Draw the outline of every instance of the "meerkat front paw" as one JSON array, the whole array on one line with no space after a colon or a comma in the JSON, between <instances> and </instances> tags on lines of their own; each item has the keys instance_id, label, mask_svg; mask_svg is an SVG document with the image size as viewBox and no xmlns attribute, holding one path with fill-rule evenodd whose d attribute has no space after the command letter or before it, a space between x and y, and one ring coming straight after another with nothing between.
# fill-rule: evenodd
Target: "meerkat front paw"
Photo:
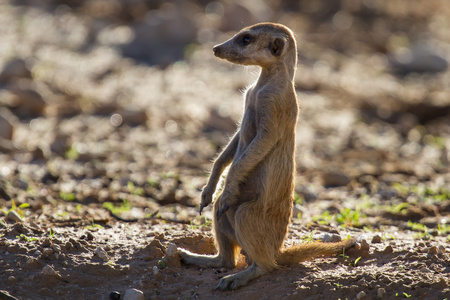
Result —
<instances>
[{"instance_id":1,"label":"meerkat front paw","mask_svg":"<svg viewBox=\"0 0 450 300\"><path fill-rule=\"evenodd\" d=\"M237 197L230 193L231 192L224 191L219 200L218 207L218 209L216 213L216 217L218 218L222 215L227 211L229 210L230 206L231 206L237 202Z\"/></svg>"},{"instance_id":2,"label":"meerkat front paw","mask_svg":"<svg viewBox=\"0 0 450 300\"><path fill-rule=\"evenodd\" d=\"M209 186L205 186L203 189L201 196L201 203L199 211L200 215L202 214L203 209L209 205L211 203L212 203L214 191L210 191L212 190L207 187Z\"/></svg>"}]
</instances>

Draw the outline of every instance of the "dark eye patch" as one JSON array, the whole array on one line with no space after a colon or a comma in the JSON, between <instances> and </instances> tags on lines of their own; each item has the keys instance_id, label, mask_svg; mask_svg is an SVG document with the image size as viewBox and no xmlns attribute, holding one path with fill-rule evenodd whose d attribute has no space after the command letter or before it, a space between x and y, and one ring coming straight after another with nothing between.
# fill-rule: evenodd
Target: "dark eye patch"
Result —
<instances>
[{"instance_id":1,"label":"dark eye patch","mask_svg":"<svg viewBox=\"0 0 450 300\"><path fill-rule=\"evenodd\" d=\"M252 42L252 37L248 34L244 34L246 35L243 35L242 39L242 43L243 45L247 45L250 44L251 40Z\"/></svg>"}]
</instances>

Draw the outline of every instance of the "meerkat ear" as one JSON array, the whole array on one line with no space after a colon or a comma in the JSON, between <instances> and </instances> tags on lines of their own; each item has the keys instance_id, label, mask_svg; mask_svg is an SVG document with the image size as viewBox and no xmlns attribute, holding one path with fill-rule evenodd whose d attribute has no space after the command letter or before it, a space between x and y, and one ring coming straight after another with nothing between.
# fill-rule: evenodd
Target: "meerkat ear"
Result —
<instances>
[{"instance_id":1,"label":"meerkat ear","mask_svg":"<svg viewBox=\"0 0 450 300\"><path fill-rule=\"evenodd\" d=\"M281 38L275 38L269 45L270 50L273 56L280 56L283 52L283 50L285 46L285 40Z\"/></svg>"}]
</instances>

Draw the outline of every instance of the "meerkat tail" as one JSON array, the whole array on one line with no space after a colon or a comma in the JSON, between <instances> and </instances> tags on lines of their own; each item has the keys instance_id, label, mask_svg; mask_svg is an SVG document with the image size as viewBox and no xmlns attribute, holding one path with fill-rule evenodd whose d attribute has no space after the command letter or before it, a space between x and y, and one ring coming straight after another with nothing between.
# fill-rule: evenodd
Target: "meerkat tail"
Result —
<instances>
[{"instance_id":1,"label":"meerkat tail","mask_svg":"<svg viewBox=\"0 0 450 300\"><path fill-rule=\"evenodd\" d=\"M339 254L348 249L352 247L356 243L356 239L349 239L334 243L322 243L324 242L306 243L287 248L282 250L276 261L279 265L283 265L285 266L290 265L322 256L327 256Z\"/></svg>"}]
</instances>

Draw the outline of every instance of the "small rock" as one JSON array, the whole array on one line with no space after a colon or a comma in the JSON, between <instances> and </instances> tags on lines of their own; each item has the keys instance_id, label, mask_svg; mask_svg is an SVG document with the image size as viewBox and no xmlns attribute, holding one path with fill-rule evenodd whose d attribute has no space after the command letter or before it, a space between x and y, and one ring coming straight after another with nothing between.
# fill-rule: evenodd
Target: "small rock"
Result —
<instances>
[{"instance_id":1,"label":"small rock","mask_svg":"<svg viewBox=\"0 0 450 300\"><path fill-rule=\"evenodd\" d=\"M428 249L428 253L431 254L437 254L438 252L438 248L435 246L430 247Z\"/></svg>"},{"instance_id":2,"label":"small rock","mask_svg":"<svg viewBox=\"0 0 450 300\"><path fill-rule=\"evenodd\" d=\"M106 252L101 247L97 247L96 252L96 253L99 257L101 259L108 262L109 258Z\"/></svg>"},{"instance_id":3,"label":"small rock","mask_svg":"<svg viewBox=\"0 0 450 300\"><path fill-rule=\"evenodd\" d=\"M122 300L145 300L143 292L139 290L135 289L129 289L125 292L124 299Z\"/></svg>"},{"instance_id":4,"label":"small rock","mask_svg":"<svg viewBox=\"0 0 450 300\"><path fill-rule=\"evenodd\" d=\"M205 121L203 129L203 131L208 132L217 131L232 132L234 129L235 131L236 123L231 117L221 114L218 110L214 109L211 109L209 119Z\"/></svg>"},{"instance_id":5,"label":"small rock","mask_svg":"<svg viewBox=\"0 0 450 300\"><path fill-rule=\"evenodd\" d=\"M0 152L6 153L10 153L14 152L18 149L15 144L11 141L4 138L0 137Z\"/></svg>"},{"instance_id":6,"label":"small rock","mask_svg":"<svg viewBox=\"0 0 450 300\"><path fill-rule=\"evenodd\" d=\"M121 296L119 292L115 291L114 291L110 293L109 298L111 300L120 300L120 299Z\"/></svg>"},{"instance_id":7,"label":"small rock","mask_svg":"<svg viewBox=\"0 0 450 300\"><path fill-rule=\"evenodd\" d=\"M335 187L346 186L349 182L350 184L350 178L346 175L340 171L336 170L331 170L322 174L322 178L323 184L326 187Z\"/></svg>"},{"instance_id":8,"label":"small rock","mask_svg":"<svg viewBox=\"0 0 450 300\"><path fill-rule=\"evenodd\" d=\"M5 83L13 81L20 78L31 78L31 72L27 66L25 61L23 59L17 58L8 62L5 66L0 74L0 83Z\"/></svg>"},{"instance_id":9,"label":"small rock","mask_svg":"<svg viewBox=\"0 0 450 300\"><path fill-rule=\"evenodd\" d=\"M121 115L123 124L127 124L131 126L136 126L147 123L148 117L145 111L140 109L130 109L129 107L129 109L121 111L120 114Z\"/></svg>"},{"instance_id":10,"label":"small rock","mask_svg":"<svg viewBox=\"0 0 450 300\"><path fill-rule=\"evenodd\" d=\"M327 243L340 242L342 239L340 235L339 234L335 234L325 233L322 237L321 239L322 241Z\"/></svg>"},{"instance_id":11,"label":"small rock","mask_svg":"<svg viewBox=\"0 0 450 300\"><path fill-rule=\"evenodd\" d=\"M419 269L419 271L423 273L432 273L432 271L425 266Z\"/></svg>"},{"instance_id":12,"label":"small rock","mask_svg":"<svg viewBox=\"0 0 450 300\"><path fill-rule=\"evenodd\" d=\"M385 254L389 254L393 253L393 249L391 245L388 245L383 251L382 253Z\"/></svg>"},{"instance_id":13,"label":"small rock","mask_svg":"<svg viewBox=\"0 0 450 300\"><path fill-rule=\"evenodd\" d=\"M0 108L0 137L6 140L12 140L14 130L15 126L18 122L17 118L7 109L5 108Z\"/></svg>"},{"instance_id":14,"label":"small rock","mask_svg":"<svg viewBox=\"0 0 450 300\"><path fill-rule=\"evenodd\" d=\"M378 298L384 298L386 294L386 290L383 288L378 288L377 293Z\"/></svg>"},{"instance_id":15,"label":"small rock","mask_svg":"<svg viewBox=\"0 0 450 300\"><path fill-rule=\"evenodd\" d=\"M356 297L357 300L365 299L366 297L366 293L363 291L362 291L358 293Z\"/></svg>"},{"instance_id":16,"label":"small rock","mask_svg":"<svg viewBox=\"0 0 450 300\"><path fill-rule=\"evenodd\" d=\"M292 212L293 217L297 218L299 215L300 213L300 216L304 214L305 211L302 206L298 204L294 204L293 209L293 214Z\"/></svg>"},{"instance_id":17,"label":"small rock","mask_svg":"<svg viewBox=\"0 0 450 300\"><path fill-rule=\"evenodd\" d=\"M444 246L442 245L441 244L438 248L438 254L442 254L446 252L446 250Z\"/></svg>"},{"instance_id":18,"label":"small rock","mask_svg":"<svg viewBox=\"0 0 450 300\"><path fill-rule=\"evenodd\" d=\"M49 248L44 248L42 254L44 255L42 256L47 256L47 257L51 255L52 253L53 255L53 249Z\"/></svg>"},{"instance_id":19,"label":"small rock","mask_svg":"<svg viewBox=\"0 0 450 300\"><path fill-rule=\"evenodd\" d=\"M6 219L7 221L16 222L21 222L23 220L22 217L20 217L16 211L13 210L11 211L7 214Z\"/></svg>"},{"instance_id":20,"label":"small rock","mask_svg":"<svg viewBox=\"0 0 450 300\"><path fill-rule=\"evenodd\" d=\"M171 243L167 249L166 251L166 255L169 257L174 257L178 255L178 253L177 246L175 244Z\"/></svg>"},{"instance_id":21,"label":"small rock","mask_svg":"<svg viewBox=\"0 0 450 300\"><path fill-rule=\"evenodd\" d=\"M42 270L42 274L48 276L58 276L58 274L50 265L46 265Z\"/></svg>"},{"instance_id":22,"label":"small rock","mask_svg":"<svg viewBox=\"0 0 450 300\"><path fill-rule=\"evenodd\" d=\"M46 106L46 103L42 97L33 87L24 85L26 86L14 87L8 87L5 92L9 93L8 97L12 100L9 101L14 104L11 109L19 118L23 118L38 117L42 115Z\"/></svg>"},{"instance_id":23,"label":"small rock","mask_svg":"<svg viewBox=\"0 0 450 300\"><path fill-rule=\"evenodd\" d=\"M8 277L8 281L11 285L12 284L16 283L16 278L14 276L10 276Z\"/></svg>"},{"instance_id":24,"label":"small rock","mask_svg":"<svg viewBox=\"0 0 450 300\"><path fill-rule=\"evenodd\" d=\"M153 270L154 275L157 275L159 272L159 268L157 266L153 266L152 270Z\"/></svg>"},{"instance_id":25,"label":"small rock","mask_svg":"<svg viewBox=\"0 0 450 300\"><path fill-rule=\"evenodd\" d=\"M54 252L58 253L61 252L61 248L60 245L56 244L52 244L52 248Z\"/></svg>"},{"instance_id":26,"label":"small rock","mask_svg":"<svg viewBox=\"0 0 450 300\"><path fill-rule=\"evenodd\" d=\"M381 243L382 240L380 236L378 235L374 235L376 236L373 236L371 243Z\"/></svg>"},{"instance_id":27,"label":"small rock","mask_svg":"<svg viewBox=\"0 0 450 300\"><path fill-rule=\"evenodd\" d=\"M412 72L419 73L436 73L446 71L449 65L447 60L433 51L433 45L421 44L417 44L408 49L394 53L388 57L389 63L392 71L400 75L405 75Z\"/></svg>"},{"instance_id":28,"label":"small rock","mask_svg":"<svg viewBox=\"0 0 450 300\"><path fill-rule=\"evenodd\" d=\"M369 251L370 247L370 246L364 238L361 242L361 250L364 251Z\"/></svg>"},{"instance_id":29,"label":"small rock","mask_svg":"<svg viewBox=\"0 0 450 300\"><path fill-rule=\"evenodd\" d=\"M94 240L94 236L93 235L90 231L87 231L85 232L86 236L86 240L90 241Z\"/></svg>"},{"instance_id":30,"label":"small rock","mask_svg":"<svg viewBox=\"0 0 450 300\"><path fill-rule=\"evenodd\" d=\"M36 250L33 255L38 257L42 255L42 252L40 250Z\"/></svg>"}]
</instances>

